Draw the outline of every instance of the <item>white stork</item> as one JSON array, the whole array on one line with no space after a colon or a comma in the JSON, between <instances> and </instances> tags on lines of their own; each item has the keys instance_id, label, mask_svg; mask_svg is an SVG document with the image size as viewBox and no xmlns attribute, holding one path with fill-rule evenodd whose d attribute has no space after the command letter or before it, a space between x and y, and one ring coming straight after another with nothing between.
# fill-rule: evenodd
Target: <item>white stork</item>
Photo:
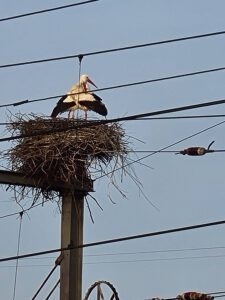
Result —
<instances>
[{"instance_id":1,"label":"white stork","mask_svg":"<svg viewBox=\"0 0 225 300\"><path fill-rule=\"evenodd\" d=\"M85 119L87 119L87 111L91 110L101 115L106 116L107 114L107 110L106 106L102 103L102 99L97 95L93 93L89 92L88 82L97 88L93 81L91 81L88 75L81 75L79 83L75 84L66 95L62 96L53 110L51 116L52 118L56 118L60 114L66 111L69 111L68 117L69 119L72 111L74 116L74 111L81 108L85 113Z\"/></svg>"}]
</instances>

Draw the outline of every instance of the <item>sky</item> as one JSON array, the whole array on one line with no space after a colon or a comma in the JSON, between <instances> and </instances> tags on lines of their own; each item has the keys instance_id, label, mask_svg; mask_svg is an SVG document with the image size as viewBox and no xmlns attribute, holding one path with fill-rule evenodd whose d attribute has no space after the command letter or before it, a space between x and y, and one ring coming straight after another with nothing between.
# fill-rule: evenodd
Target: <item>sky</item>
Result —
<instances>
[{"instance_id":1,"label":"sky","mask_svg":"<svg viewBox=\"0 0 225 300\"><path fill-rule=\"evenodd\" d=\"M70 55L164 40L225 30L225 2L221 0L166 0L102 0L93 3L48 13L8 21L0 23L0 65L39 59ZM128 198L123 198L105 178L95 181L93 195L102 207L102 212L92 199L88 199L94 219L93 225L86 207L85 212L84 243L215 221L224 219L225 203L225 172L224 153L214 153L199 157L158 153L140 161L146 165L132 164L143 187L143 192L158 209L151 205L127 175L120 183L120 173L115 177ZM153 297L170 298L187 291L214 292L225 290L224 281L225 257L224 226L214 227L94 247L84 251L83 296L94 281L103 280L111 282L123 300L142 300ZM224 67L225 35L211 37L86 57L82 60L82 73L89 75L99 88L215 68ZM109 111L108 119L221 99L225 96L225 72L221 71L213 73L158 82L142 85L98 92ZM63 94L78 80L79 66L77 58L53 62L0 69L0 105L27 99L33 99ZM225 120L222 118L203 118L205 119L131 121L121 123L130 139L130 146L135 150L158 150ZM47 203L30 211L22 219L20 254L58 248L60 244L60 214L56 203ZM17 279L16 300L31 299L53 266L56 254L43 257L20 260ZM0 219L0 258L16 255L20 219L18 215ZM56 1L0 0L0 18L72 3L68 1ZM207 147L214 140L213 149L225 149L225 123L214 128L176 145L168 150L180 150L193 146ZM1 108L0 122L8 122L8 115L19 112L25 114L31 113L49 115L58 99L28 104L15 107ZM12 299L15 271L15 261L0 263L0 290L2 299ZM0 216L20 211L12 193L2 185L0 197ZM171 114L171 116L214 114L225 114L224 105ZM60 276L58 270L46 286L38 299L44 299ZM8 149L14 145L9 142L0 144L0 151ZM9 136L4 127L0 126L1 137ZM27 208L32 199L25 199L20 203ZM132 159L141 158L144 154L130 154ZM59 289L57 289L51 299L59 299ZM96 114L90 114L90 118L96 118ZM115 204L110 202L109 193Z\"/></svg>"}]
</instances>

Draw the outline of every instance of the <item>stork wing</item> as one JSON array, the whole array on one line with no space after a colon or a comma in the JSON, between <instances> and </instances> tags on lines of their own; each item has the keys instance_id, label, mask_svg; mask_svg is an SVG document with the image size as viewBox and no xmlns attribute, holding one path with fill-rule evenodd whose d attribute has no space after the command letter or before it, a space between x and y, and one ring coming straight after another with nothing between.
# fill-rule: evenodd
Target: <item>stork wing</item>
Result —
<instances>
[{"instance_id":1,"label":"stork wing","mask_svg":"<svg viewBox=\"0 0 225 300\"><path fill-rule=\"evenodd\" d=\"M86 100L79 100L79 104L84 106L89 110L91 110L103 116L106 116L108 112L106 107L101 101L95 100L90 101Z\"/></svg>"},{"instance_id":2,"label":"stork wing","mask_svg":"<svg viewBox=\"0 0 225 300\"><path fill-rule=\"evenodd\" d=\"M51 116L52 118L56 118L58 114L60 114L68 110L75 105L75 102L74 101L70 102L65 102L64 103L65 99L69 96L65 95L64 96L60 98L60 99L53 110Z\"/></svg>"},{"instance_id":3,"label":"stork wing","mask_svg":"<svg viewBox=\"0 0 225 300\"><path fill-rule=\"evenodd\" d=\"M89 93L91 94L92 94L92 95L96 101L102 102L102 98L100 98L97 94L93 93Z\"/></svg>"}]
</instances>

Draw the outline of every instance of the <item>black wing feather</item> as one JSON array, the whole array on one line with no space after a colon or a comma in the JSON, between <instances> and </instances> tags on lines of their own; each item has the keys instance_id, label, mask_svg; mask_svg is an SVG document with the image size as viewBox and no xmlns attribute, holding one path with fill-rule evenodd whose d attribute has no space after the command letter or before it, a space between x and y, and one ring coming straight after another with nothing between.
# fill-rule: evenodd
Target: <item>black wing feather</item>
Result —
<instances>
[{"instance_id":1,"label":"black wing feather","mask_svg":"<svg viewBox=\"0 0 225 300\"><path fill-rule=\"evenodd\" d=\"M53 118L55 118L59 115L57 114L60 114L68 110L73 106L75 105L75 102L71 101L73 102L63 102L67 97L67 95L65 95L61 97L57 103L51 114L52 119Z\"/></svg>"},{"instance_id":2,"label":"black wing feather","mask_svg":"<svg viewBox=\"0 0 225 300\"><path fill-rule=\"evenodd\" d=\"M95 99L97 101L102 102L102 98L100 98L97 94L93 93L89 93L91 94L92 94L92 95Z\"/></svg>"},{"instance_id":3,"label":"black wing feather","mask_svg":"<svg viewBox=\"0 0 225 300\"><path fill-rule=\"evenodd\" d=\"M79 103L84 106L87 107L88 110L91 110L103 116L106 116L108 112L106 107L101 101L101 100L90 101L84 100L80 100ZM100 96L99 98L101 99Z\"/></svg>"}]
</instances>

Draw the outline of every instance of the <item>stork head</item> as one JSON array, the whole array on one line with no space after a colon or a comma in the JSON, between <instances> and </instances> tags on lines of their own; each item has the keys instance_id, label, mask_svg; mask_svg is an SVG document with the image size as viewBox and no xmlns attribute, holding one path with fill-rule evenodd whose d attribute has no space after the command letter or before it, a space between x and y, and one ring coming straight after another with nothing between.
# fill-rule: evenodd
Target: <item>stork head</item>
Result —
<instances>
[{"instance_id":1,"label":"stork head","mask_svg":"<svg viewBox=\"0 0 225 300\"><path fill-rule=\"evenodd\" d=\"M89 83L96 87L97 89L97 87L94 82L90 79L88 75L85 74L81 76L80 79L80 83L83 87L85 92L87 92L88 89L87 84Z\"/></svg>"}]
</instances>

